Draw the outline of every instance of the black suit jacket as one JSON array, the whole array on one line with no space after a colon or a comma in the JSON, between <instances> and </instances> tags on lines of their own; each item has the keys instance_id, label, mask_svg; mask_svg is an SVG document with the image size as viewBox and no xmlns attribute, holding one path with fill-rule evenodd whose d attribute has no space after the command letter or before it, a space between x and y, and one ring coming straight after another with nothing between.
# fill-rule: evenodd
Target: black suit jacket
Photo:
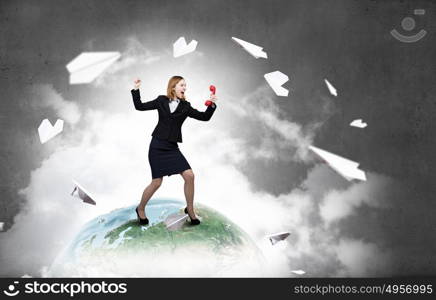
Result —
<instances>
[{"instance_id":1,"label":"black suit jacket","mask_svg":"<svg viewBox=\"0 0 436 300\"><path fill-rule=\"evenodd\" d=\"M207 121L210 120L216 108L216 104L213 104L207 108L205 112L201 112L191 107L190 102L181 99L175 111L172 114L169 107L169 99L167 96L161 95L154 100L143 103L141 101L139 89L132 89L131 92L133 98L133 102L136 109L141 111L157 109L159 114L159 121L152 134L152 136L174 142L182 142L182 135L181 128L184 121L188 117L203 121Z\"/></svg>"}]
</instances>

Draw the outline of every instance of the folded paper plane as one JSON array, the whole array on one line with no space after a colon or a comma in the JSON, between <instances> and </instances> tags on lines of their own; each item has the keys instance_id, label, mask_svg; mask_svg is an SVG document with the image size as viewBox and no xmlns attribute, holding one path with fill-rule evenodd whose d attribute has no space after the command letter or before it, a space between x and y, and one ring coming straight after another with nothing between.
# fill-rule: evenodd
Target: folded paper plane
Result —
<instances>
[{"instance_id":1,"label":"folded paper plane","mask_svg":"<svg viewBox=\"0 0 436 300\"><path fill-rule=\"evenodd\" d=\"M66 65L66 67L70 74L70 84L83 84L92 82L96 78L100 75L121 56L119 52L83 52Z\"/></svg>"},{"instance_id":2,"label":"folded paper plane","mask_svg":"<svg viewBox=\"0 0 436 300\"><path fill-rule=\"evenodd\" d=\"M264 77L269 85L273 89L276 94L276 95L285 97L288 96L289 91L281 86L288 81L289 77L281 72L280 71L276 71L274 72L268 73L264 75Z\"/></svg>"},{"instance_id":3,"label":"folded paper plane","mask_svg":"<svg viewBox=\"0 0 436 300\"><path fill-rule=\"evenodd\" d=\"M57 120L54 126L52 125L48 119L44 119L38 128L38 132L41 144L42 143L43 144L54 137L55 136L62 132L63 128L64 121L60 119Z\"/></svg>"},{"instance_id":4,"label":"folded paper plane","mask_svg":"<svg viewBox=\"0 0 436 300\"><path fill-rule=\"evenodd\" d=\"M337 96L337 91L335 87L326 79L324 79L326 84L328 88L330 93L335 96Z\"/></svg>"},{"instance_id":5,"label":"folded paper plane","mask_svg":"<svg viewBox=\"0 0 436 300\"><path fill-rule=\"evenodd\" d=\"M167 229L171 231L177 230L181 228L184 224L188 217L188 215L186 214L177 213L169 215L165 220L164 223L165 224Z\"/></svg>"},{"instance_id":6,"label":"folded paper plane","mask_svg":"<svg viewBox=\"0 0 436 300\"><path fill-rule=\"evenodd\" d=\"M188 45L184 37L180 37L173 45L173 56L176 58L187 54L195 51L196 48L198 43L196 40L192 40Z\"/></svg>"},{"instance_id":7,"label":"folded paper plane","mask_svg":"<svg viewBox=\"0 0 436 300\"><path fill-rule=\"evenodd\" d=\"M96 205L96 203L91 196L89 192L88 192L80 185L75 181L73 179L73 182L75 186L71 195L82 200L84 201L82 202L88 203L94 205Z\"/></svg>"},{"instance_id":8,"label":"folded paper plane","mask_svg":"<svg viewBox=\"0 0 436 300\"><path fill-rule=\"evenodd\" d=\"M291 272L298 275L302 275L306 273L305 271L301 270L292 270Z\"/></svg>"},{"instance_id":9,"label":"folded paper plane","mask_svg":"<svg viewBox=\"0 0 436 300\"><path fill-rule=\"evenodd\" d=\"M277 233L269 236L269 239L272 245L274 245L278 242L286 239L290 234L289 232L280 232L282 233Z\"/></svg>"},{"instance_id":10,"label":"folded paper plane","mask_svg":"<svg viewBox=\"0 0 436 300\"><path fill-rule=\"evenodd\" d=\"M365 128L367 125L367 123L362 122L362 119L357 119L353 121L350 124L350 126L361 128Z\"/></svg>"},{"instance_id":11,"label":"folded paper plane","mask_svg":"<svg viewBox=\"0 0 436 300\"><path fill-rule=\"evenodd\" d=\"M250 54L257 59L259 58L263 58L267 59L267 53L263 51L263 48L254 44L252 44L243 40L233 37L231 38L237 43L246 51Z\"/></svg>"},{"instance_id":12,"label":"folded paper plane","mask_svg":"<svg viewBox=\"0 0 436 300\"><path fill-rule=\"evenodd\" d=\"M366 176L364 171L358 169L359 163L352 161L334 154L318 148L313 146L309 146L309 148L324 160L337 172L342 176L349 181L356 179L366 181Z\"/></svg>"}]
</instances>

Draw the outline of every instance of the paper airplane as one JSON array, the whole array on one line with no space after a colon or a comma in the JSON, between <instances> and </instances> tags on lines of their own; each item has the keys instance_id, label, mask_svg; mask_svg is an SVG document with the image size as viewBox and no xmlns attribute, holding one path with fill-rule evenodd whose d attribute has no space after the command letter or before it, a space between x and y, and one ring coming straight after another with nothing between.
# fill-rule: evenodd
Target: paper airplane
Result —
<instances>
[{"instance_id":1,"label":"paper airplane","mask_svg":"<svg viewBox=\"0 0 436 300\"><path fill-rule=\"evenodd\" d=\"M309 148L323 159L337 172L342 176L349 181L353 179L357 179L359 180L366 181L366 176L364 171L358 169L359 163L352 161L334 154L318 148L313 146L309 146Z\"/></svg>"},{"instance_id":2,"label":"paper airplane","mask_svg":"<svg viewBox=\"0 0 436 300\"><path fill-rule=\"evenodd\" d=\"M267 59L267 53L262 50L263 48L254 44L252 44L250 43L234 37L231 38L237 43L245 50L250 54L257 59L261 57Z\"/></svg>"},{"instance_id":3,"label":"paper airplane","mask_svg":"<svg viewBox=\"0 0 436 300\"><path fill-rule=\"evenodd\" d=\"M362 120L363 119L357 119L353 121L350 124L350 126L361 128L365 128L367 125L367 123L363 123Z\"/></svg>"},{"instance_id":4,"label":"paper airplane","mask_svg":"<svg viewBox=\"0 0 436 300\"><path fill-rule=\"evenodd\" d=\"M48 119L44 119L38 128L38 130L40 141L43 144L55 136L62 132L63 128L64 121L58 118L54 126L52 125Z\"/></svg>"},{"instance_id":5,"label":"paper airplane","mask_svg":"<svg viewBox=\"0 0 436 300\"><path fill-rule=\"evenodd\" d=\"M173 231L181 228L184 224L189 215L186 214L177 213L170 215L165 219L164 224L165 224L167 229L171 231Z\"/></svg>"},{"instance_id":6,"label":"paper airplane","mask_svg":"<svg viewBox=\"0 0 436 300\"><path fill-rule=\"evenodd\" d=\"M284 97L288 96L289 91L281 86L288 81L289 77L281 72L280 71L276 71L274 72L268 73L264 75L264 77L270 86L278 96L284 96Z\"/></svg>"},{"instance_id":7,"label":"paper airplane","mask_svg":"<svg viewBox=\"0 0 436 300\"><path fill-rule=\"evenodd\" d=\"M83 52L66 65L66 67L70 74L70 84L82 84L91 82L101 74L122 55L118 52Z\"/></svg>"},{"instance_id":8,"label":"paper airplane","mask_svg":"<svg viewBox=\"0 0 436 300\"><path fill-rule=\"evenodd\" d=\"M4 226L4 222L0 222L0 231L3 231Z\"/></svg>"},{"instance_id":9,"label":"paper airplane","mask_svg":"<svg viewBox=\"0 0 436 300\"><path fill-rule=\"evenodd\" d=\"M298 275L302 275L306 273L305 271L301 270L292 270L291 272Z\"/></svg>"},{"instance_id":10,"label":"paper airplane","mask_svg":"<svg viewBox=\"0 0 436 300\"><path fill-rule=\"evenodd\" d=\"M73 182L75 186L71 195L82 200L84 201L82 202L88 203L94 205L96 205L96 203L92 198L89 192L88 192L81 186L75 181L73 179Z\"/></svg>"},{"instance_id":11,"label":"paper airplane","mask_svg":"<svg viewBox=\"0 0 436 300\"><path fill-rule=\"evenodd\" d=\"M272 244L273 245L274 245L278 242L286 239L290 234L289 232L280 232L282 233L277 233L269 236L269 239Z\"/></svg>"},{"instance_id":12,"label":"paper airplane","mask_svg":"<svg viewBox=\"0 0 436 300\"><path fill-rule=\"evenodd\" d=\"M333 85L326 79L324 79L326 84L328 88L330 93L335 96L337 96L337 91L335 87L333 87Z\"/></svg>"},{"instance_id":13,"label":"paper airplane","mask_svg":"<svg viewBox=\"0 0 436 300\"><path fill-rule=\"evenodd\" d=\"M198 43L196 40L192 40L188 45L184 37L180 37L173 45L173 55L175 58L178 57L185 55L194 51L195 51L196 47Z\"/></svg>"}]
</instances>

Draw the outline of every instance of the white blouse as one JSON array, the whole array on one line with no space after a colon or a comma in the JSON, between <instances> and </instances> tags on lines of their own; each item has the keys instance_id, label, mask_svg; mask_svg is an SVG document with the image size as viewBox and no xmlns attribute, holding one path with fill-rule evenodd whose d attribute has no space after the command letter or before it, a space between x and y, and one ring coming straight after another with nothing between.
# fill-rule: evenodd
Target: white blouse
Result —
<instances>
[{"instance_id":1,"label":"white blouse","mask_svg":"<svg viewBox=\"0 0 436 300\"><path fill-rule=\"evenodd\" d=\"M176 109L180 101L179 99L174 99L169 101L169 105L171 113L173 113Z\"/></svg>"}]
</instances>

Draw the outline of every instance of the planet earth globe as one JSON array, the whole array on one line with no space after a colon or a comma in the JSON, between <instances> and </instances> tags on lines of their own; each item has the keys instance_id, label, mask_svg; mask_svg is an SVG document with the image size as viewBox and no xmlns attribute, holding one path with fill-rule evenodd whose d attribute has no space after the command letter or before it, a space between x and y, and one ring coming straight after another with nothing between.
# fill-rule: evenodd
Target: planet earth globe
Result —
<instances>
[{"instance_id":1,"label":"planet earth globe","mask_svg":"<svg viewBox=\"0 0 436 300\"><path fill-rule=\"evenodd\" d=\"M263 275L265 263L265 259L260 250L248 235L240 227L212 208L197 204L195 210L201 221L201 225L193 226L186 219L181 227L175 230L167 228L164 221L171 215L177 214L184 215L183 211L186 204L182 201L169 199L151 199L146 206L146 213L150 225L139 225L134 206L117 209L94 219L85 224L65 250L56 258L49 271L50 275L56 277L259 277Z\"/></svg>"}]
</instances>

